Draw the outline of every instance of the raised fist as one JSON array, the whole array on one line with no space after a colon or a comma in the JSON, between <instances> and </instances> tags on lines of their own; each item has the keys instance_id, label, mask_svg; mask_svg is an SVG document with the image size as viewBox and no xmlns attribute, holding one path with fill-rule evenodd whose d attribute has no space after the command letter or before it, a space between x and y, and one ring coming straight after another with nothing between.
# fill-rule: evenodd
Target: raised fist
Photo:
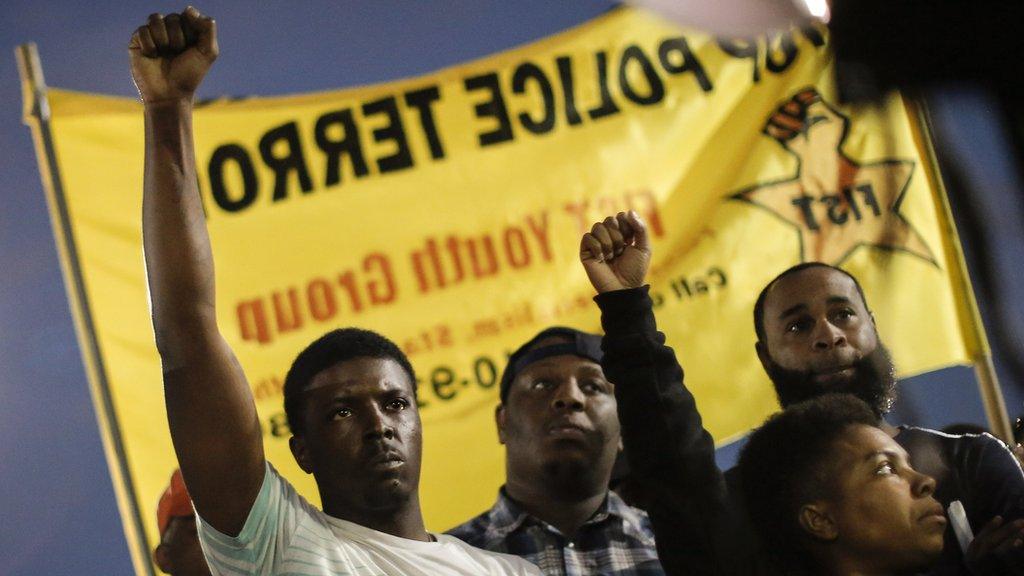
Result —
<instances>
[{"instance_id":1,"label":"raised fist","mask_svg":"<svg viewBox=\"0 0 1024 576\"><path fill-rule=\"evenodd\" d=\"M847 128L848 121L824 101L818 92L813 88L807 88L797 93L788 101L777 108L764 127L763 132L775 139L787 149L802 157L809 148L821 148L833 154L838 148Z\"/></svg>"},{"instance_id":2,"label":"raised fist","mask_svg":"<svg viewBox=\"0 0 1024 576\"><path fill-rule=\"evenodd\" d=\"M601 222L595 223L591 231L582 237L580 251L580 258L589 279L598 293L640 287L644 284L652 253L645 224L633 210L627 213L622 212Z\"/></svg>"},{"instance_id":3,"label":"raised fist","mask_svg":"<svg viewBox=\"0 0 1024 576\"><path fill-rule=\"evenodd\" d=\"M141 97L146 104L174 100L191 100L196 90L218 54L215 21L199 13L195 8L190 6L180 14L171 14L164 16L157 14L150 15L148 23L138 28L131 37L129 48L132 75Z\"/></svg>"}]
</instances>

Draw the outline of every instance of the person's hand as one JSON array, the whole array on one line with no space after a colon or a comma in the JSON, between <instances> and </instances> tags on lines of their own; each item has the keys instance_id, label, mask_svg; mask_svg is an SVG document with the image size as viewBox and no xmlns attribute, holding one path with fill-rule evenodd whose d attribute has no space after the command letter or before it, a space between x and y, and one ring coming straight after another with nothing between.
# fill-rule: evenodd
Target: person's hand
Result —
<instances>
[{"instance_id":1,"label":"person's hand","mask_svg":"<svg viewBox=\"0 0 1024 576\"><path fill-rule=\"evenodd\" d=\"M616 215L594 224L591 231L582 237L580 249L580 258L589 279L598 293L639 287L643 285L650 262L652 252L647 232L646 226L634 210L627 213L620 212Z\"/></svg>"},{"instance_id":2,"label":"person's hand","mask_svg":"<svg viewBox=\"0 0 1024 576\"><path fill-rule=\"evenodd\" d=\"M191 101L195 91L218 55L215 21L199 13L195 8L190 6L182 14L150 15L147 24L139 27L131 37L129 48L132 75L144 103L151 104L164 101L183 100Z\"/></svg>"},{"instance_id":3,"label":"person's hand","mask_svg":"<svg viewBox=\"0 0 1024 576\"><path fill-rule=\"evenodd\" d=\"M1001 517L996 516L986 524L969 546L964 560L972 573L978 576L990 576L1024 573L1024 568L1018 567L1014 571L1008 572L1006 556L1010 554L1019 555L1024 548L1024 520L1020 519L1013 522L1005 523Z\"/></svg>"}]
</instances>

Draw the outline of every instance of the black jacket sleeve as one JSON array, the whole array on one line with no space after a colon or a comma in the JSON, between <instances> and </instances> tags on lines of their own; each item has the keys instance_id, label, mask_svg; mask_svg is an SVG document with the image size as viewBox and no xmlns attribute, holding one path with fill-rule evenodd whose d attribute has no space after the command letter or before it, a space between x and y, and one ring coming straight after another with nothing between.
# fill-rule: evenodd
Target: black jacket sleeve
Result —
<instances>
[{"instance_id":1,"label":"black jacket sleeve","mask_svg":"<svg viewBox=\"0 0 1024 576\"><path fill-rule=\"evenodd\" d=\"M895 439L910 453L914 467L919 471L932 476L937 482L936 498L946 507L954 500L961 501L975 536L996 515L1008 521L1024 518L1024 473L1014 457L1002 442L987 434L952 436L924 428L903 427ZM984 561L985 567L977 574L968 568L953 530L950 526L947 530L945 548L940 562L928 572L928 576L1003 576L1024 575L1024 551L1012 549Z\"/></svg>"},{"instance_id":2,"label":"black jacket sleeve","mask_svg":"<svg viewBox=\"0 0 1024 576\"><path fill-rule=\"evenodd\" d=\"M960 490L968 501L964 502L970 522L976 533L995 516L1001 516L1005 523L1024 518L1024 474L1018 461L1002 442L991 436L985 434L974 437L966 436L955 443L953 461L960 472L957 480L961 485ZM1011 549L997 560L1005 567L1006 576L1024 574L1024 552L1020 549Z\"/></svg>"},{"instance_id":3,"label":"black jacket sleeve","mask_svg":"<svg viewBox=\"0 0 1024 576\"><path fill-rule=\"evenodd\" d=\"M971 511L971 523L977 531L994 516L1000 516L1007 522L1024 518L1024 473L1015 457L1003 443L990 435L985 434L975 437L966 437L957 445L954 459L959 469L965 471L964 476L959 480L964 484L963 492L969 493L973 502L966 503Z\"/></svg>"},{"instance_id":4,"label":"black jacket sleeve","mask_svg":"<svg viewBox=\"0 0 1024 576\"><path fill-rule=\"evenodd\" d=\"M633 477L653 502L648 511L656 534L659 556L667 574L678 576L710 574L753 576L770 572L758 557L757 546L748 539L749 526L731 501L724 477L715 461L713 438L703 427L694 397L683 384L683 372L672 349L665 345L665 336L658 332L647 287L602 293L595 298L602 312L604 358L602 364L606 377L614 383L623 440Z\"/></svg>"}]
</instances>

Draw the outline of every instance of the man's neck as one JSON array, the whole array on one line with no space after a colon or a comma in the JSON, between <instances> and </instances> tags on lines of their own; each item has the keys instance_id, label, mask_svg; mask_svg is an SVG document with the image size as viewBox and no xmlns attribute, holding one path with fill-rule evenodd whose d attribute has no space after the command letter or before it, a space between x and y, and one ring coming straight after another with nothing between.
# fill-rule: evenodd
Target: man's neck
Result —
<instances>
[{"instance_id":1,"label":"man's neck","mask_svg":"<svg viewBox=\"0 0 1024 576\"><path fill-rule=\"evenodd\" d=\"M571 538L597 511L607 496L607 483L588 487L584 481L574 491L564 487L557 491L552 489L549 482L538 486L537 479L543 477L539 475L530 476L532 481L525 481L510 474L505 487L507 493L524 511L554 527L567 538Z\"/></svg>"},{"instance_id":2,"label":"man's neck","mask_svg":"<svg viewBox=\"0 0 1024 576\"><path fill-rule=\"evenodd\" d=\"M426 531L417 495L411 498L404 504L394 509L384 511L356 509L349 507L328 504L327 499L323 498L324 504L323 512L330 516L344 520L381 532L397 537L421 541L432 541L430 534Z\"/></svg>"}]
</instances>

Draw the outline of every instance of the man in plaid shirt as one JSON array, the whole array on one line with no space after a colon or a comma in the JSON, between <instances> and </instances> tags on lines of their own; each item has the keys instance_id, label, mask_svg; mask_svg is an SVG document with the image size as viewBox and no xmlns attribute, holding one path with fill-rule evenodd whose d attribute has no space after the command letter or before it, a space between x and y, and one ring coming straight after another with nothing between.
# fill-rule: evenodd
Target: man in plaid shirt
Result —
<instances>
[{"instance_id":1,"label":"man in plaid shirt","mask_svg":"<svg viewBox=\"0 0 1024 576\"><path fill-rule=\"evenodd\" d=\"M506 446L506 481L493 508L448 532L472 545L492 551L518 555L536 564L548 576L663 576L664 572L658 560L652 528L646 513L628 505L607 487L621 442L613 384L607 381L601 368L601 337L568 328L555 327L544 330L513 353L503 374L500 387L501 403L495 411L500 442Z\"/></svg>"}]
</instances>

